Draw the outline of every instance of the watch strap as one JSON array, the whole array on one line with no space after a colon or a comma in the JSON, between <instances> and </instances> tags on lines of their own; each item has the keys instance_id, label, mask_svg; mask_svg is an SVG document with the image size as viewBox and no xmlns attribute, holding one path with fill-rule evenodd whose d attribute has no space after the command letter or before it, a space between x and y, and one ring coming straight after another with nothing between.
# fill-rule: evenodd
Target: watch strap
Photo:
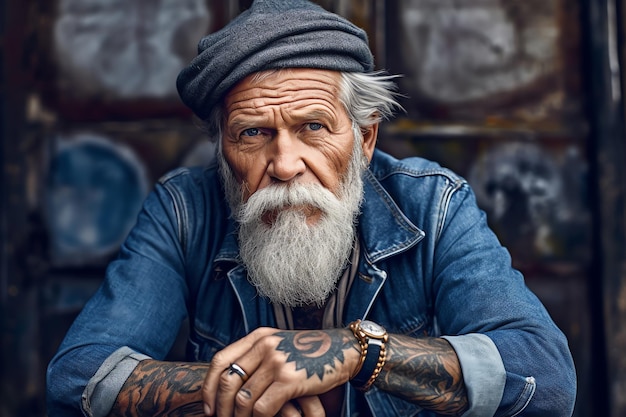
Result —
<instances>
[{"instance_id":1,"label":"watch strap","mask_svg":"<svg viewBox=\"0 0 626 417\"><path fill-rule=\"evenodd\" d=\"M374 373L377 367L379 361L381 349L383 348L383 341L376 339L369 339L366 354L360 370L351 381L354 386L360 389L364 388Z\"/></svg>"},{"instance_id":2,"label":"watch strap","mask_svg":"<svg viewBox=\"0 0 626 417\"><path fill-rule=\"evenodd\" d=\"M361 349L361 354L360 361L353 376L350 380L351 384L361 391L367 391L372 385L382 370L386 360L386 344L388 337L386 332L379 336L372 336L367 334L361 327L361 320L357 320L349 325L350 328L358 341Z\"/></svg>"}]
</instances>

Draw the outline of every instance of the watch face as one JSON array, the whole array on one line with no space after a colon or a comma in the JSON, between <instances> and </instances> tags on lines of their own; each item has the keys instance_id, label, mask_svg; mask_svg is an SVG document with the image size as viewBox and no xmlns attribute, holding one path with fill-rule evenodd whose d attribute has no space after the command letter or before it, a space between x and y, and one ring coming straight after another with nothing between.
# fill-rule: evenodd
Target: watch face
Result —
<instances>
[{"instance_id":1,"label":"watch face","mask_svg":"<svg viewBox=\"0 0 626 417\"><path fill-rule=\"evenodd\" d=\"M370 336L375 337L382 337L386 332L386 330L381 326L374 322L367 320L365 320L360 323L361 330Z\"/></svg>"}]
</instances>

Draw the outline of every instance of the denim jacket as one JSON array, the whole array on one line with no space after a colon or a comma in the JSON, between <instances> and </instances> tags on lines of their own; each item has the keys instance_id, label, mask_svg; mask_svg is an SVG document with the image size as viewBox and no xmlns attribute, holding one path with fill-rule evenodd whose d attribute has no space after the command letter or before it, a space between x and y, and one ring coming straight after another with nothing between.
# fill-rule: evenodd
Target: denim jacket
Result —
<instances>
[{"instance_id":1,"label":"denim jacket","mask_svg":"<svg viewBox=\"0 0 626 417\"><path fill-rule=\"evenodd\" d=\"M463 416L572 416L576 389L575 371L566 339L535 295L525 285L522 275L512 268L510 256L487 225L484 213L477 207L472 190L462 178L432 162L419 158L397 160L377 150L368 171L364 172L365 196L358 224L361 247L358 272L345 304L344 322L366 317L383 325L392 334L445 337L459 357L471 407ZM120 251L119 257L109 265L104 283L77 318L48 368L48 416L107 415L122 385L138 361L144 358L163 359L172 347L184 318L189 317L188 361L209 361L214 353L258 327L276 325L273 308L247 280L245 268L239 261L235 228L224 200L215 167L176 170L162 178L146 201L137 222ZM374 387L364 395L347 384L345 416L431 416L435 415Z\"/></svg>"}]
</instances>

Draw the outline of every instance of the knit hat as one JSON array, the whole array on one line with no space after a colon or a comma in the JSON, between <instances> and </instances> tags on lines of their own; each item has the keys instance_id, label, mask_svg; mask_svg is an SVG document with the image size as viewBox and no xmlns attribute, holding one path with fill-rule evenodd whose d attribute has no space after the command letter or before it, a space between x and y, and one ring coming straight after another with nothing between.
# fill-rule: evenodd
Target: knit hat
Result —
<instances>
[{"instance_id":1,"label":"knit hat","mask_svg":"<svg viewBox=\"0 0 626 417\"><path fill-rule=\"evenodd\" d=\"M367 35L364 31L345 19L305 0L256 0L249 9L242 13L220 30L201 39L198 45L198 56L178 75L177 86L182 101L202 119L208 117L213 106L220 101L230 88L250 74L269 69L294 68L308 68L355 72L368 72L374 69L373 57L368 45Z\"/></svg>"}]
</instances>

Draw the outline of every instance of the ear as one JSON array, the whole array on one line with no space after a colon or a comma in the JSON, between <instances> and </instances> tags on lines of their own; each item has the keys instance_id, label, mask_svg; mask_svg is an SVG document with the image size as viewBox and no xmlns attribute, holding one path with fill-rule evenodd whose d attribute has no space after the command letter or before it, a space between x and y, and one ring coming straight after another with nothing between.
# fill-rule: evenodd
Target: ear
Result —
<instances>
[{"instance_id":1,"label":"ear","mask_svg":"<svg viewBox=\"0 0 626 417\"><path fill-rule=\"evenodd\" d=\"M372 125L362 129L363 140L362 143L362 147L364 154L369 162L372 159L376 144L379 125L379 122Z\"/></svg>"}]
</instances>

